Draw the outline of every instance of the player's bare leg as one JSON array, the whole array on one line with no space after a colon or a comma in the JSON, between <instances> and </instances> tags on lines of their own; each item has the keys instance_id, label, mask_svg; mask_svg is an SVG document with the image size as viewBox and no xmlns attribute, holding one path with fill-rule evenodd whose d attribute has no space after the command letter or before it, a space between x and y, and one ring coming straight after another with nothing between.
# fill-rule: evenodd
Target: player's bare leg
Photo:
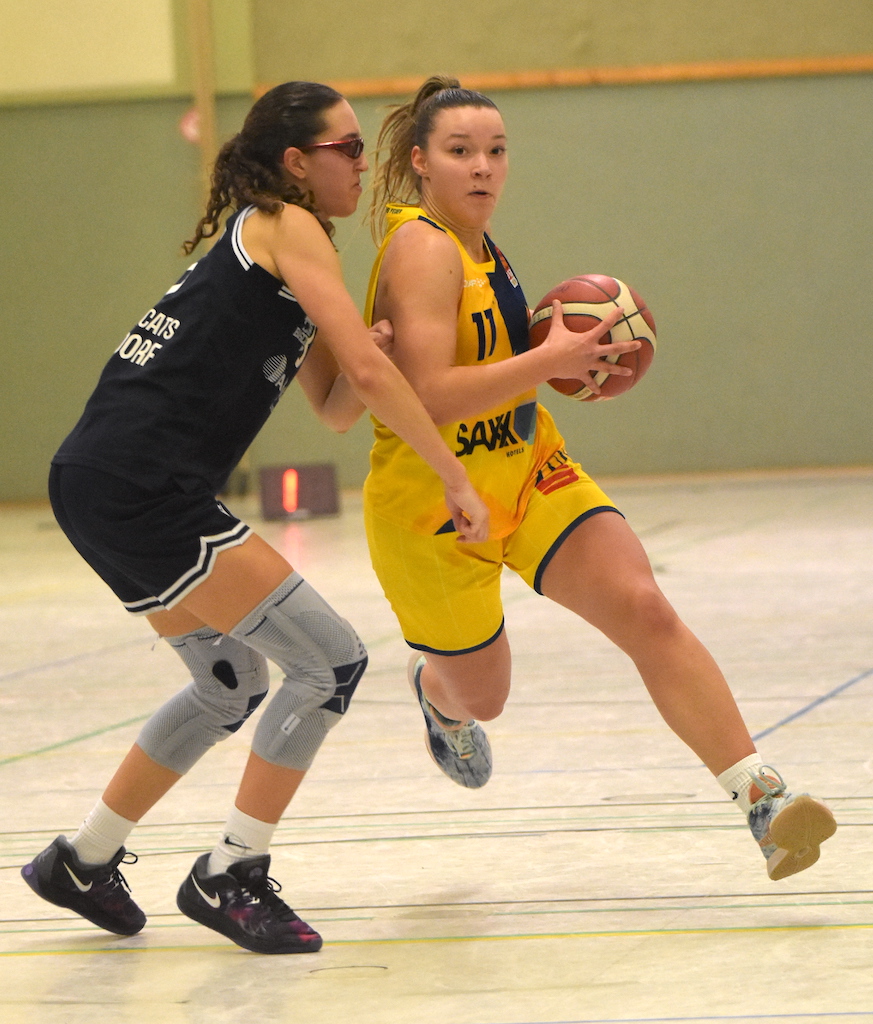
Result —
<instances>
[{"instance_id":1,"label":"player's bare leg","mask_svg":"<svg viewBox=\"0 0 873 1024\"><path fill-rule=\"evenodd\" d=\"M243 544L220 553L212 573L177 607L148 615L148 621L160 636L180 636L207 625L225 634L281 584L293 570L287 561L258 536L254 535ZM152 760L138 745L134 744L107 787L102 799L114 812L136 823L182 776ZM304 774L259 760L247 764L236 803L239 809L259 820L277 822L299 786Z\"/></svg>"},{"instance_id":2,"label":"player's bare leg","mask_svg":"<svg viewBox=\"0 0 873 1024\"><path fill-rule=\"evenodd\" d=\"M762 763L724 676L707 649L682 622L655 582L647 557L637 537L619 514L606 512L591 517L575 529L555 555L543 576L542 593L588 620L631 657L664 720L699 757L738 804L766 858L769 877L779 879L808 867L818 859L820 843L833 834L837 827L827 806L805 794L791 795L778 772Z\"/></svg>"},{"instance_id":3,"label":"player's bare leg","mask_svg":"<svg viewBox=\"0 0 873 1024\"><path fill-rule=\"evenodd\" d=\"M458 720L475 719L482 721L493 720L501 714L510 690L511 652L505 631L501 631L494 641L486 647L464 654L447 656L427 653L426 664L421 675L421 686L427 698L446 718Z\"/></svg>"},{"instance_id":4,"label":"player's bare leg","mask_svg":"<svg viewBox=\"0 0 873 1024\"><path fill-rule=\"evenodd\" d=\"M597 628L631 657L664 720L716 775L756 750L723 674L708 651L680 619L656 583L645 550L625 520L617 513L605 512L592 516L579 525L555 553L543 576L542 587L544 595L575 612Z\"/></svg>"}]
</instances>

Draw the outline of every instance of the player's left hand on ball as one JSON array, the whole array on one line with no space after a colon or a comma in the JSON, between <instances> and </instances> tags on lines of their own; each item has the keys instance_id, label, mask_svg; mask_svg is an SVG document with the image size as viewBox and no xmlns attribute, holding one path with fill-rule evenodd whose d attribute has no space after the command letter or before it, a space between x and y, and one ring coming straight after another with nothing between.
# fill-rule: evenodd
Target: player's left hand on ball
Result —
<instances>
[{"instance_id":1,"label":"player's left hand on ball","mask_svg":"<svg viewBox=\"0 0 873 1024\"><path fill-rule=\"evenodd\" d=\"M390 321L385 318L373 324L369 329L370 334L376 344L389 358L393 358L393 346L394 336L393 327Z\"/></svg>"}]
</instances>

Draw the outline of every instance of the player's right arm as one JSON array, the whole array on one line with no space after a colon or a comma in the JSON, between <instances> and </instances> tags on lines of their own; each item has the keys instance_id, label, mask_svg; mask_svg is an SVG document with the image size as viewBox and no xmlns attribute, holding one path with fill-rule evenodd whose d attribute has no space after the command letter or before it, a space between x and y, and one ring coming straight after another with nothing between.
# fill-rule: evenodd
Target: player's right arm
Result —
<instances>
[{"instance_id":1,"label":"player's right arm","mask_svg":"<svg viewBox=\"0 0 873 1024\"><path fill-rule=\"evenodd\" d=\"M378 418L421 455L443 481L448 507L460 536L468 541L482 541L488 536L488 510L473 487L462 464L448 448L412 388L397 368L375 343L343 282L339 260L324 230L312 214L294 205L287 205L269 223L269 250L280 275L318 329L343 374L359 398Z\"/></svg>"},{"instance_id":2,"label":"player's right arm","mask_svg":"<svg viewBox=\"0 0 873 1024\"><path fill-rule=\"evenodd\" d=\"M548 338L537 348L499 362L468 366L455 365L458 308L463 284L463 265L456 244L448 235L423 222L411 221L397 229L383 258L375 304L375 315L389 319L394 327L394 361L408 379L437 425L469 418L504 403L554 377L580 378L595 394L600 390L592 378L597 372L630 373L626 368L601 361L604 355L625 353L639 347L636 341L599 345L599 340L623 314L619 308L590 332L576 334L564 326L562 315L553 315Z\"/></svg>"}]
</instances>

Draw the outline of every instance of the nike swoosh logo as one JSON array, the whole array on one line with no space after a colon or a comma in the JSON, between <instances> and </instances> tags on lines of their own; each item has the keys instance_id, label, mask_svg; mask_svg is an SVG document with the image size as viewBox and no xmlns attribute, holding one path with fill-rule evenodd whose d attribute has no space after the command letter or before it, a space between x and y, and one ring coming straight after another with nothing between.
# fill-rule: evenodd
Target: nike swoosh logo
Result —
<instances>
[{"instance_id":1,"label":"nike swoosh logo","mask_svg":"<svg viewBox=\"0 0 873 1024\"><path fill-rule=\"evenodd\" d=\"M192 872L191 879L194 887L206 903L215 909L219 908L221 904L221 898L217 895L211 895L205 892L199 885L195 877Z\"/></svg>"},{"instance_id":2,"label":"nike swoosh logo","mask_svg":"<svg viewBox=\"0 0 873 1024\"><path fill-rule=\"evenodd\" d=\"M88 882L87 884L83 884L65 862L64 866L72 880L80 892L86 893L91 890L94 882Z\"/></svg>"},{"instance_id":3,"label":"nike swoosh logo","mask_svg":"<svg viewBox=\"0 0 873 1024\"><path fill-rule=\"evenodd\" d=\"M248 850L249 848L245 843L236 841L236 839L228 835L224 837L224 844L230 846L240 849L244 850Z\"/></svg>"}]
</instances>

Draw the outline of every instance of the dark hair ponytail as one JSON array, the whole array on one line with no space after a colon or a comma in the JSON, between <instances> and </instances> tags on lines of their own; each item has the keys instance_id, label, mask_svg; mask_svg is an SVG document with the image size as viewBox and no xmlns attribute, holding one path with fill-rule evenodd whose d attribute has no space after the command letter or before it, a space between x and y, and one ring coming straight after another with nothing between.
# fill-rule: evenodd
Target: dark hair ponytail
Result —
<instances>
[{"instance_id":1,"label":"dark hair ponytail","mask_svg":"<svg viewBox=\"0 0 873 1024\"><path fill-rule=\"evenodd\" d=\"M420 198L420 182L411 165L410 158L414 146L424 149L433 130L436 116L443 109L462 107L485 107L497 109L496 105L490 98L479 92L462 88L458 80L449 76L435 75L425 81L412 100L392 108L383 123L378 137L374 171L373 192L369 218L374 237L379 240L384 232L385 204L391 202L407 203Z\"/></svg>"},{"instance_id":2,"label":"dark hair ponytail","mask_svg":"<svg viewBox=\"0 0 873 1024\"><path fill-rule=\"evenodd\" d=\"M277 213L284 202L298 205L318 216L311 195L300 188L286 172L282 164L283 154L288 147L303 147L311 143L326 127L324 112L342 100L342 95L329 86L308 82L287 82L268 91L252 107L240 132L223 145L215 161L211 181L211 190L204 215L198 223L193 237L183 244L184 251L189 255L200 241L217 233L223 213L229 208L236 209L251 204L268 213ZM323 221L327 234L332 235L332 225Z\"/></svg>"}]
</instances>

